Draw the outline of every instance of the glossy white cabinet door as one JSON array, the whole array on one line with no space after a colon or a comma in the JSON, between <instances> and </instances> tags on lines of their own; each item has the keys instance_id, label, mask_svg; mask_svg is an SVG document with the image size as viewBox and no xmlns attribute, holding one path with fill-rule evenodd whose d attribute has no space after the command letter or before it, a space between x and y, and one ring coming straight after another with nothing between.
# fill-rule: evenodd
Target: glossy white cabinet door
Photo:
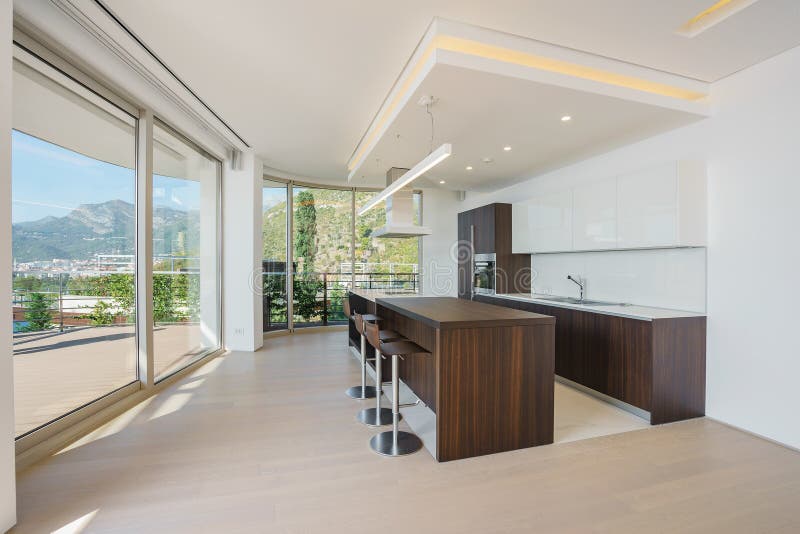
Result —
<instances>
[{"instance_id":1,"label":"glossy white cabinet door","mask_svg":"<svg viewBox=\"0 0 800 534\"><path fill-rule=\"evenodd\" d=\"M617 212L616 177L605 180L578 186L573 190L573 250L600 250L617 248Z\"/></svg>"},{"instance_id":2,"label":"glossy white cabinet door","mask_svg":"<svg viewBox=\"0 0 800 534\"><path fill-rule=\"evenodd\" d=\"M524 202L512 204L512 253L560 252L572 250L572 190L566 190L553 193L541 195Z\"/></svg>"},{"instance_id":3,"label":"glossy white cabinet door","mask_svg":"<svg viewBox=\"0 0 800 534\"><path fill-rule=\"evenodd\" d=\"M678 171L676 161L671 163L619 177L617 182L618 214L618 248L665 247L678 245Z\"/></svg>"}]
</instances>

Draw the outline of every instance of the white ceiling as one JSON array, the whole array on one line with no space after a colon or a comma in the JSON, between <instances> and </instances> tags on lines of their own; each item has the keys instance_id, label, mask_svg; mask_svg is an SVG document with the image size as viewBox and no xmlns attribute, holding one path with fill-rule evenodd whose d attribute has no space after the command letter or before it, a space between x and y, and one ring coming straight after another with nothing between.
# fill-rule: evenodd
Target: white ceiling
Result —
<instances>
[{"instance_id":1,"label":"white ceiling","mask_svg":"<svg viewBox=\"0 0 800 534\"><path fill-rule=\"evenodd\" d=\"M716 0L500 0L406 0L398 3L355 0L290 2L274 0L229 0L224 3L194 0L104 0L107 5L197 93L258 151L267 166L301 177L346 183L346 162L434 15L540 40L711 82L800 44L800 3L796 0L762 0L692 39L675 34L674 30Z\"/></svg>"},{"instance_id":2,"label":"white ceiling","mask_svg":"<svg viewBox=\"0 0 800 534\"><path fill-rule=\"evenodd\" d=\"M456 190L490 191L504 187L546 171L703 118L702 116L637 102L464 68L438 64L427 76L369 155L351 183L355 185L384 184L386 168L407 167L423 159L431 149L431 120L424 107L417 104L422 95L434 95L440 100L431 108L434 118L434 149L444 142L453 144L453 155L426 174L434 183L443 178L446 182L445 187ZM560 120L565 114L573 117L568 123ZM482 162L485 156L494 160L490 165Z\"/></svg>"}]
</instances>

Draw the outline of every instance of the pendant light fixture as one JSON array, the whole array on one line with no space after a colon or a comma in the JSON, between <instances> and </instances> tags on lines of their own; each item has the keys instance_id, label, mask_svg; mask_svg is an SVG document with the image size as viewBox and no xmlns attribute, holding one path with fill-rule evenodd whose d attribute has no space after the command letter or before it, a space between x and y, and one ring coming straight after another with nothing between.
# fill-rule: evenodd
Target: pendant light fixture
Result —
<instances>
[{"instance_id":1,"label":"pendant light fixture","mask_svg":"<svg viewBox=\"0 0 800 534\"><path fill-rule=\"evenodd\" d=\"M452 145L449 143L444 143L435 150L433 150L434 133L434 117L430 110L431 106L438 100L431 96L426 95L420 98L418 104L425 107L427 112L431 118L431 128L430 151L428 155L400 177L371 199L369 202L359 209L358 215L361 216L396 192L403 188L447 158L452 154Z\"/></svg>"}]
</instances>

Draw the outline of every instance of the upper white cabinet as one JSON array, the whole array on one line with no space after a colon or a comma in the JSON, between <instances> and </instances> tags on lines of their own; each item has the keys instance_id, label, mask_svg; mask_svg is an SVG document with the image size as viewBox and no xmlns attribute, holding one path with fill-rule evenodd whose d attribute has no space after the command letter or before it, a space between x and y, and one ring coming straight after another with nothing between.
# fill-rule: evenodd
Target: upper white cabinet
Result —
<instances>
[{"instance_id":1,"label":"upper white cabinet","mask_svg":"<svg viewBox=\"0 0 800 534\"><path fill-rule=\"evenodd\" d=\"M572 209L573 197L571 189L538 196L524 202L512 204L512 253L549 252L570 250L572 246Z\"/></svg>"},{"instance_id":2,"label":"upper white cabinet","mask_svg":"<svg viewBox=\"0 0 800 534\"><path fill-rule=\"evenodd\" d=\"M706 207L707 203L705 163L697 161L677 161L628 174L578 186L562 191L539 196L513 205L513 252L523 253L691 246L706 246Z\"/></svg>"},{"instance_id":3,"label":"upper white cabinet","mask_svg":"<svg viewBox=\"0 0 800 534\"><path fill-rule=\"evenodd\" d=\"M622 176L617 179L618 199L618 248L633 248L684 246L706 246L706 175L704 163L695 161L680 161Z\"/></svg>"},{"instance_id":4,"label":"upper white cabinet","mask_svg":"<svg viewBox=\"0 0 800 534\"><path fill-rule=\"evenodd\" d=\"M605 180L578 186L573 189L573 250L600 250L617 248L617 212L616 179L607 179Z\"/></svg>"},{"instance_id":5,"label":"upper white cabinet","mask_svg":"<svg viewBox=\"0 0 800 534\"><path fill-rule=\"evenodd\" d=\"M677 171L677 162L660 167L619 177L617 181L618 207L618 248L635 248L673 245L677 243L677 214L678 210L677 195L678 186Z\"/></svg>"}]
</instances>

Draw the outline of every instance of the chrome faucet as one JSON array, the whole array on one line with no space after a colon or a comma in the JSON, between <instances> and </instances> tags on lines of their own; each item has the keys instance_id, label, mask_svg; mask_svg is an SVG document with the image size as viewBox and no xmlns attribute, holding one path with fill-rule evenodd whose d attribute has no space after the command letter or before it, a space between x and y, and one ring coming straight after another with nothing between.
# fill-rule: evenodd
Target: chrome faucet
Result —
<instances>
[{"instance_id":1,"label":"chrome faucet","mask_svg":"<svg viewBox=\"0 0 800 534\"><path fill-rule=\"evenodd\" d=\"M579 286L580 290L580 301L584 301L585 279L580 279L580 277L577 279L571 276L572 275L567 275L567 279L573 282Z\"/></svg>"}]
</instances>

